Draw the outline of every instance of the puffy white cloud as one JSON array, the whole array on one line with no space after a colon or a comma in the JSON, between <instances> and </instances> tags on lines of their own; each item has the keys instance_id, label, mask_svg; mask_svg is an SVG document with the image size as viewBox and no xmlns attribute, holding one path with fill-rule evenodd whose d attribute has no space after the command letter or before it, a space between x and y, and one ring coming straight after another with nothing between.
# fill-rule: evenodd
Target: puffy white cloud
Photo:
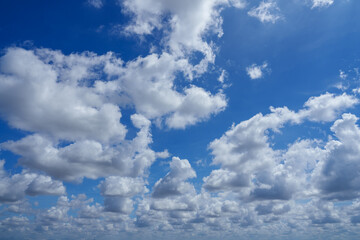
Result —
<instances>
[{"instance_id":1,"label":"puffy white cloud","mask_svg":"<svg viewBox=\"0 0 360 240\"><path fill-rule=\"evenodd\" d=\"M36 52L19 48L10 48L0 60L0 113L13 127L28 131L42 133L58 139L72 140L89 139L105 142L123 139L126 133L126 129L120 122L121 115L120 110L116 105L104 102L101 98L92 88L80 81L91 77L90 68L108 59L110 55L98 58L93 56L81 55L75 55L65 56L58 52L43 50ZM54 64L47 63L55 60ZM49 59L44 59L43 54Z\"/></svg>"},{"instance_id":2,"label":"puffy white cloud","mask_svg":"<svg viewBox=\"0 0 360 240\"><path fill-rule=\"evenodd\" d=\"M34 196L35 195L61 195L65 194L65 188L62 183L62 182L53 180L48 176L38 175L28 186L28 187L25 192L28 195Z\"/></svg>"},{"instance_id":3,"label":"puffy white cloud","mask_svg":"<svg viewBox=\"0 0 360 240\"><path fill-rule=\"evenodd\" d=\"M101 191L104 196L112 196L131 197L135 195L143 192L144 193L148 191L146 187L144 186L145 184L144 180L140 178L119 177L117 176L110 176L103 181L100 186Z\"/></svg>"},{"instance_id":4,"label":"puffy white cloud","mask_svg":"<svg viewBox=\"0 0 360 240\"><path fill-rule=\"evenodd\" d=\"M238 193L242 198L256 200L276 199L283 200L288 200L295 194L302 197L317 194L317 188L309 180L315 169L319 169L319 162L327 162L326 157L329 153L330 143L325 145L321 141L313 140L301 140L294 143L284 150L277 150L272 147L269 137L269 131L278 132L286 123L299 124L306 120L321 122L333 121L340 113L358 103L357 99L353 96L344 94L338 96L327 93L318 97L312 97L304 104L305 108L295 112L285 108L270 108L271 112L266 115L258 114L250 119L233 126L220 138L210 143L209 147L214 157L213 164L220 165L220 169L212 171L210 175L204 178L204 188L213 191L233 191ZM324 183L330 183L326 179ZM335 131L335 126L331 129Z\"/></svg>"},{"instance_id":5,"label":"puffy white cloud","mask_svg":"<svg viewBox=\"0 0 360 240\"><path fill-rule=\"evenodd\" d=\"M359 188L360 178L358 174L360 170L360 165L358 161L358 156L360 152L360 147L359 143L360 137L360 130L356 123L358 119L355 115L349 114L343 114L342 118L336 121L331 128L338 140L330 140L326 145L326 149L328 152L325 159L319 163L319 167L314 174L314 179L317 183L325 198L342 200L347 199L353 199L359 196Z\"/></svg>"},{"instance_id":6,"label":"puffy white cloud","mask_svg":"<svg viewBox=\"0 0 360 240\"><path fill-rule=\"evenodd\" d=\"M335 120L343 110L354 106L359 103L359 100L355 97L351 95L344 94L336 96L331 93L326 93L317 97L311 97L304 105L305 109L299 111L299 114L306 116L309 120L314 121L318 121L329 122Z\"/></svg>"},{"instance_id":7,"label":"puffy white cloud","mask_svg":"<svg viewBox=\"0 0 360 240\"><path fill-rule=\"evenodd\" d=\"M182 94L175 90L176 86L174 86L175 72L182 71L186 74L191 74L191 70L187 61L183 59L177 61L171 54L163 53L162 55L152 54L146 57L137 59L127 64L125 73L119 77L118 84L120 92L129 97L128 104L134 105L137 111L148 118L152 119L166 116L165 122L169 128L184 128L189 125L192 125L207 118L213 114L217 114L227 106L227 102L224 95L220 92L214 95L201 88L192 85L184 89Z\"/></svg>"},{"instance_id":8,"label":"puffy white cloud","mask_svg":"<svg viewBox=\"0 0 360 240\"><path fill-rule=\"evenodd\" d=\"M8 176L8 175L3 168L5 163L3 159L0 163L0 202L15 202L23 199L27 195L35 196L36 195L61 195L65 194L65 188L61 182L52 180L49 176L38 175L38 174L25 171L21 173Z\"/></svg>"},{"instance_id":9,"label":"puffy white cloud","mask_svg":"<svg viewBox=\"0 0 360 240\"><path fill-rule=\"evenodd\" d=\"M334 0L312 0L312 8L323 7L327 7L333 4L334 2Z\"/></svg>"},{"instance_id":10,"label":"puffy white cloud","mask_svg":"<svg viewBox=\"0 0 360 240\"><path fill-rule=\"evenodd\" d=\"M221 27L222 19L220 16L221 6L226 6L231 5L238 8L245 8L245 2L241 0L202 0L194 2L189 0L181 1L172 0L150 1L130 1L126 0L121 2L124 8L135 15L133 23L126 27L125 31L138 34L150 34L155 28L160 29L168 27L170 28L167 44L171 50L177 55L182 55L184 51L199 51L205 54L207 61L213 61L214 58L211 47L202 38L203 34L209 31L215 32L222 36L222 31ZM167 14L170 14L168 22L164 19Z\"/></svg>"},{"instance_id":11,"label":"puffy white cloud","mask_svg":"<svg viewBox=\"0 0 360 240\"><path fill-rule=\"evenodd\" d=\"M22 156L20 162L25 166L43 171L56 178L73 181L86 177L94 179L113 175L130 176L141 176L157 157L163 157L167 154L157 154L147 146L152 142L150 131L151 122L147 119L162 120L171 128L185 128L223 110L227 103L224 95L220 92L214 95L194 85L185 88L183 93L176 91L173 83L177 71L187 72L189 65L185 59L176 60L173 56L165 53L160 56L154 54L128 62L125 66L123 62L111 53L100 56L90 53L64 55L60 52L47 49L26 50L19 48L9 48L0 61L0 94L0 113L11 126L35 133L15 142L3 143L2 147ZM131 117L134 126L140 128L136 138L125 141L126 127L120 123L121 115L119 106L134 106L138 113Z\"/></svg>"},{"instance_id":12,"label":"puffy white cloud","mask_svg":"<svg viewBox=\"0 0 360 240\"><path fill-rule=\"evenodd\" d=\"M250 66L246 68L247 73L252 80L258 79L263 77L263 70L264 72L267 68L268 64L265 62L264 61L263 65L259 66L260 65L253 64Z\"/></svg>"},{"instance_id":13,"label":"puffy white cloud","mask_svg":"<svg viewBox=\"0 0 360 240\"><path fill-rule=\"evenodd\" d=\"M171 171L167 175L156 182L154 186L152 196L155 198L164 198L174 196L180 196L184 194L191 193L195 193L195 190L192 184L185 182L187 179L196 177L196 173L192 168L188 160L182 160L174 156L170 165Z\"/></svg>"},{"instance_id":14,"label":"puffy white cloud","mask_svg":"<svg viewBox=\"0 0 360 240\"><path fill-rule=\"evenodd\" d=\"M166 120L166 124L171 128L184 128L189 125L192 125L202 120L209 118L211 114L216 114L224 110L227 105L227 102L224 94L218 93L215 95L211 95L211 93L204 91L204 89L198 87L192 86L192 87L185 89L185 96L182 102L177 111L170 115Z\"/></svg>"},{"instance_id":15,"label":"puffy white cloud","mask_svg":"<svg viewBox=\"0 0 360 240\"><path fill-rule=\"evenodd\" d=\"M121 59L116 58L111 52L100 56L92 53L72 54L67 56L58 51L54 51L47 49L26 50L19 48L9 48L0 61L0 94L0 115L7 120L11 126L24 130L48 135L54 138L73 141L80 140L94 140L102 142L115 142L124 139L126 132L126 127L120 123L121 115L119 106L134 106L137 112L150 119L157 119L168 118L169 127L180 128L197 123L223 110L227 104L225 97L222 93L212 94L201 88L191 85L177 92L174 82L176 75L179 71L190 77L195 68L190 65L186 59L178 59L170 54L164 53L160 55L154 54L128 62L125 66ZM185 109L195 101L197 108Z\"/></svg>"},{"instance_id":16,"label":"puffy white cloud","mask_svg":"<svg viewBox=\"0 0 360 240\"><path fill-rule=\"evenodd\" d=\"M267 0L269 1L262 1L259 5L258 7L255 7L251 9L248 13L248 15L254 17L258 18L261 22L269 22L274 23L282 17L278 13L280 10L277 6L276 2L271 0Z\"/></svg>"},{"instance_id":17,"label":"puffy white cloud","mask_svg":"<svg viewBox=\"0 0 360 240\"><path fill-rule=\"evenodd\" d=\"M92 179L114 175L129 176L135 177L144 174L144 172L152 163L155 159L156 155L148 146L152 141L148 126L139 130L136 137L131 140L125 140L114 146L104 145L98 142L88 140L78 141L64 147L60 147L50 140L40 135L31 135L15 142L11 141L1 144L2 147L22 156L19 161L21 164L31 168L43 171L52 176L61 179L69 181L78 181L85 177Z\"/></svg>"},{"instance_id":18,"label":"puffy white cloud","mask_svg":"<svg viewBox=\"0 0 360 240\"><path fill-rule=\"evenodd\" d=\"M250 182L249 180L249 176L245 174L238 174L235 172L223 169L219 169L217 170L213 170L209 176L203 179L204 183L203 187L206 189L210 191L223 190L229 190L233 191L240 187L244 187L249 186Z\"/></svg>"},{"instance_id":19,"label":"puffy white cloud","mask_svg":"<svg viewBox=\"0 0 360 240\"><path fill-rule=\"evenodd\" d=\"M133 202L131 198L138 194L145 193L149 190L144 186L145 184L144 180L140 178L136 178L122 177L112 176L107 178L100 184L101 194L105 197L104 202L104 206L106 211L114 212L118 212L128 214L133 210Z\"/></svg>"}]
</instances>

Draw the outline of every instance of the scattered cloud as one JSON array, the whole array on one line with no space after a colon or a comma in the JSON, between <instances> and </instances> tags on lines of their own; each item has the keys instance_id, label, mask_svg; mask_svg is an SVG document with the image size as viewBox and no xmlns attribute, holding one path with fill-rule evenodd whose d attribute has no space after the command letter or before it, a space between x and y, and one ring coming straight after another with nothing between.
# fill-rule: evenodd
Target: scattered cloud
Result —
<instances>
[{"instance_id":1,"label":"scattered cloud","mask_svg":"<svg viewBox=\"0 0 360 240\"><path fill-rule=\"evenodd\" d=\"M140 37L142 42L149 45L149 52L126 61L113 52L98 54L89 51L66 54L53 49L11 47L4 49L0 58L0 118L14 131L20 131L20 135L0 143L2 156L18 156L17 162L0 160L0 235L15 239L34 238L52 238L185 239L231 238L241 235L244 239L267 238L275 232L281 233L280 238L295 236L306 238L327 239L326 234L333 238L345 239L359 234L360 212L360 166L358 159L360 152L360 131L357 115L349 111L359 104L358 68L345 72L340 69L339 76L342 82L336 86L342 93L326 93L308 98L300 109L292 110L286 106L269 108L269 113L258 113L247 119L236 119L230 128L206 135L209 140L193 141L195 153L180 152L176 144L167 146L166 137L176 133L179 137L190 126L202 123L226 110L231 100L227 94L229 70L215 64L216 55L221 52L216 39L223 36L221 11L230 7L243 9L251 3L243 0L147 0L119 0L118 4L129 21L125 23L112 23L113 32ZM247 14L264 22L274 23L283 18L276 1L265 0L249 10ZM246 70L251 80L262 79L270 70L267 63L249 65ZM64 187L83 183L89 196L79 192L69 195ZM312 0L312 8L329 7L334 0ZM43 195L56 196L57 202L45 208ZM98 9L104 6L105 0L88 0L87 4ZM209 156L203 156L201 144L208 144ZM169 161L155 162L170 157L169 150L176 155ZM190 128L191 134L199 134L198 129ZM101 33L108 22L96 30ZM14 163L19 168L6 167Z\"/></svg>"},{"instance_id":2,"label":"scattered cloud","mask_svg":"<svg viewBox=\"0 0 360 240\"><path fill-rule=\"evenodd\" d=\"M265 73L263 72L268 70L268 65L265 61L262 65L259 65L253 64L250 66L246 68L247 73L252 80L259 79L263 77L264 74Z\"/></svg>"},{"instance_id":3,"label":"scattered cloud","mask_svg":"<svg viewBox=\"0 0 360 240\"><path fill-rule=\"evenodd\" d=\"M268 1L262 1L259 5L258 7L255 7L251 9L248 13L248 15L254 17L258 18L261 22L269 22L274 23L278 20L282 18L281 17L279 13L280 9L277 6L276 2L270 0Z\"/></svg>"}]
</instances>

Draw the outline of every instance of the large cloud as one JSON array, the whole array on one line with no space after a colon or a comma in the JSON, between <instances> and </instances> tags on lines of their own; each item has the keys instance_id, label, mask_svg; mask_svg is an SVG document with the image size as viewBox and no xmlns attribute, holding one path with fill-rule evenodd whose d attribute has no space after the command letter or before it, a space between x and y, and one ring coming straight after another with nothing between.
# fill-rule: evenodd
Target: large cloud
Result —
<instances>
[{"instance_id":1,"label":"large cloud","mask_svg":"<svg viewBox=\"0 0 360 240\"><path fill-rule=\"evenodd\" d=\"M7 120L11 126L23 130L45 134L55 138L68 140L91 139L104 142L112 140L122 140L126 133L126 129L120 122L121 115L120 110L116 105L104 102L98 94L91 88L86 86L86 82L80 82L92 77L91 68L110 58L110 55L101 57L82 55L75 55L65 56L58 52L43 51L39 53L18 48L10 48L0 60L0 115ZM49 61L56 61L51 65Z\"/></svg>"},{"instance_id":2,"label":"large cloud","mask_svg":"<svg viewBox=\"0 0 360 240\"><path fill-rule=\"evenodd\" d=\"M359 161L360 147L359 143L360 137L360 130L356 123L358 119L354 114L343 114L342 118L336 121L331 128L338 140L331 140L326 144L327 153L326 158L320 162L319 167L314 174L320 189L324 195L324 198L342 200L353 199L359 196L359 191L360 175L359 177L360 165Z\"/></svg>"},{"instance_id":3,"label":"large cloud","mask_svg":"<svg viewBox=\"0 0 360 240\"><path fill-rule=\"evenodd\" d=\"M321 142L314 140L301 140L291 145L284 151L274 149L270 144L269 131L278 132L286 123L299 124L307 120L321 122L334 120L341 112L358 103L357 99L353 96L344 94L338 96L327 93L318 97L312 97L304 104L305 108L295 112L285 108L271 108L271 113L266 115L258 114L250 119L233 126L222 137L211 142L209 146L214 156L213 164L220 165L221 169L212 171L210 175L204 179L204 187L211 191L235 191L245 198L264 200L271 199L289 200L293 194L297 193L303 196L310 195L316 192L315 188L306 181L314 170L319 162L324 161L328 153L329 146L322 150ZM336 134L336 127L331 128ZM335 126L341 122L336 122Z\"/></svg>"},{"instance_id":4,"label":"large cloud","mask_svg":"<svg viewBox=\"0 0 360 240\"><path fill-rule=\"evenodd\" d=\"M64 55L60 52L47 49L26 50L19 48L10 48L0 61L0 91L1 95L0 114L14 127L25 130L45 134L55 138L69 140L90 139L105 142L122 140L126 133L126 128L120 122L121 115L119 107L134 106L138 112L151 119L167 117L168 126L172 128L183 128L208 118L211 114L215 114L223 110L227 104L225 97L221 92L214 95L202 88L191 85L185 87L183 91L177 91L174 82L177 72L181 72L190 77L193 69L186 59L177 59L172 55L165 53L160 55L154 54L128 62L125 66L123 62L111 53L99 56L91 53ZM197 106L190 109L184 109L193 104L194 100Z\"/></svg>"},{"instance_id":5,"label":"large cloud","mask_svg":"<svg viewBox=\"0 0 360 240\"><path fill-rule=\"evenodd\" d=\"M78 181L85 177L93 179L114 175L128 176L135 177L143 174L156 158L156 153L147 146L152 142L148 121L147 125L142 126L134 139L130 140L123 140L114 146L104 145L97 141L89 140L78 141L63 147L59 146L54 142L40 135L30 135L18 141L10 141L2 144L2 147L22 156L19 161L22 165L45 172L50 175L57 178L69 181Z\"/></svg>"},{"instance_id":6,"label":"large cloud","mask_svg":"<svg viewBox=\"0 0 360 240\"><path fill-rule=\"evenodd\" d=\"M160 29L170 28L167 39L166 44L175 55L181 55L190 51L201 51L205 56L204 61L214 61L214 55L212 49L208 43L203 40L203 35L210 31L218 33L221 37L222 33L221 25L222 19L220 16L221 6L231 5L238 8L245 8L245 2L241 0L202 0L194 2L190 0L180 1L173 0L169 1L164 0L158 1L154 0L148 1L130 1L126 0L121 2L125 10L134 14L133 22L125 28L125 32L140 34L150 34L155 28ZM167 16L169 21L165 21Z\"/></svg>"},{"instance_id":7,"label":"large cloud","mask_svg":"<svg viewBox=\"0 0 360 240\"><path fill-rule=\"evenodd\" d=\"M41 175L25 171L21 173L9 176L3 168L5 163L3 159L0 163L0 202L16 202L24 199L25 195L35 196L36 195L62 195L66 193L65 188L60 181L55 181L48 176Z\"/></svg>"}]
</instances>

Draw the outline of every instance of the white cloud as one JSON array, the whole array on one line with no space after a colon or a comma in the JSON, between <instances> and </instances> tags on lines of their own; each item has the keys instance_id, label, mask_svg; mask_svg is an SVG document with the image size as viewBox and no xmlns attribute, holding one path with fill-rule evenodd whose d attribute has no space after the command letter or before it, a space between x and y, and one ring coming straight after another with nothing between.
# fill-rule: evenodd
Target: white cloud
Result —
<instances>
[{"instance_id":1,"label":"white cloud","mask_svg":"<svg viewBox=\"0 0 360 240\"><path fill-rule=\"evenodd\" d=\"M194 187L189 183L184 181L188 180L187 179L196 177L196 173L192 168L188 160L182 160L174 156L170 165L171 171L167 175L156 182L154 186L152 196L155 198L164 198L174 196L180 196L187 193L192 192L190 193L195 193Z\"/></svg>"},{"instance_id":2,"label":"white cloud","mask_svg":"<svg viewBox=\"0 0 360 240\"><path fill-rule=\"evenodd\" d=\"M59 52L46 49L38 49L33 52L18 48L10 48L0 61L1 72L0 79L1 95L0 114L14 127L33 132L49 135L54 138L73 141L78 140L90 139L102 142L115 142L124 139L127 129L120 123L121 115L119 106L134 106L137 112L150 119L156 119L169 118L165 122L172 128L184 128L189 125L195 124L206 119L213 114L217 114L225 108L227 104L225 97L222 93L212 94L201 88L191 85L185 88L183 93L176 91L174 84L175 76L179 70L189 77L194 68L184 59L177 59L173 56L165 53L159 56L154 54L128 62L125 67L123 62L111 53L99 56L92 53L74 54L66 56ZM196 109L188 110L184 108L196 100ZM114 81L108 81L100 78L101 74Z\"/></svg>"},{"instance_id":3,"label":"white cloud","mask_svg":"<svg viewBox=\"0 0 360 240\"><path fill-rule=\"evenodd\" d=\"M182 1L172 0L168 0L134 1L127 0L120 2L126 11L134 14L133 22L129 25L125 27L125 31L129 33L133 33L141 35L145 34L149 34L155 29L160 29L165 30L166 35L165 40L165 47L169 48L172 55L181 56L186 55L194 51L198 51L204 54L203 60L199 63L198 67L202 68L209 63L213 63L215 57L211 45L202 39L204 34L210 32L217 33L219 37L223 34L221 26L222 20L220 13L223 6L233 6L237 8L245 8L245 2L241 0L201 0L196 2L189 0ZM169 14L169 21L164 21L164 16ZM165 29L171 29L167 32Z\"/></svg>"},{"instance_id":4,"label":"white cloud","mask_svg":"<svg viewBox=\"0 0 360 240\"><path fill-rule=\"evenodd\" d=\"M343 80L345 80L347 77L348 76L344 71L340 70L339 71L339 77Z\"/></svg>"},{"instance_id":5,"label":"white cloud","mask_svg":"<svg viewBox=\"0 0 360 240\"><path fill-rule=\"evenodd\" d=\"M327 147L322 149L321 142L313 140L304 140L296 142L283 151L274 149L270 144L269 131L278 132L286 123L299 124L306 120L321 122L327 122L335 120L342 112L358 103L357 99L350 95L343 94L338 96L327 93L318 97L312 97L304 104L305 108L295 112L285 108L271 108L271 113L266 115L258 114L250 119L233 126L222 137L211 142L209 147L214 157L213 164L220 165L220 169L212 171L210 175L204 178L204 188L213 191L230 191L237 192L242 198L255 200L276 199L286 200L291 199L294 194L305 196L316 193L316 188L307 181L314 169L319 167L318 161L324 161L328 153Z\"/></svg>"},{"instance_id":6,"label":"white cloud","mask_svg":"<svg viewBox=\"0 0 360 240\"><path fill-rule=\"evenodd\" d=\"M175 91L174 87L175 72L182 71L187 75L191 74L191 68L185 59L176 60L172 55L165 53L161 55L152 54L144 58L140 58L127 64L125 73L119 76L118 86L121 86L120 93L130 97L129 104L133 104L138 112L151 119L158 118L166 116L165 122L169 128L185 128L186 126L195 124L206 119L213 114L217 114L225 108L227 104L225 97L222 93L212 94L201 88L191 85L183 89L183 93Z\"/></svg>"},{"instance_id":7,"label":"white cloud","mask_svg":"<svg viewBox=\"0 0 360 240\"><path fill-rule=\"evenodd\" d=\"M99 57L83 55L75 55L65 56L58 52L42 50L38 53L18 48L10 48L0 60L0 113L13 127L32 132L38 132L55 138L73 141L83 139L91 139L103 142L122 140L125 136L127 130L120 122L121 114L118 106L104 101L92 88L82 84L81 80L90 78L93 73L90 69L95 65L101 64L110 59L110 55ZM46 61L56 61L52 66Z\"/></svg>"},{"instance_id":8,"label":"white cloud","mask_svg":"<svg viewBox=\"0 0 360 240\"><path fill-rule=\"evenodd\" d=\"M334 0L312 0L313 6L312 4L312 8L314 8L319 7L319 8L323 7L327 7L333 4L334 2Z\"/></svg>"},{"instance_id":9,"label":"white cloud","mask_svg":"<svg viewBox=\"0 0 360 240\"><path fill-rule=\"evenodd\" d=\"M360 165L357 160L360 152L360 147L359 143L360 139L360 130L356 123L358 119L354 114L343 114L341 119L336 121L331 128L338 140L330 140L326 145L326 149L328 152L325 159L319 163L319 167L314 174L318 184L325 198L344 200L345 199L352 199L359 196L359 190L360 178L357 173L360 171Z\"/></svg>"},{"instance_id":10,"label":"white cloud","mask_svg":"<svg viewBox=\"0 0 360 240\"><path fill-rule=\"evenodd\" d=\"M246 68L247 73L252 80L258 79L263 77L264 73L263 72L267 70L268 63L264 62L263 65L258 66L260 65L253 64L250 66Z\"/></svg>"},{"instance_id":11,"label":"white cloud","mask_svg":"<svg viewBox=\"0 0 360 240\"><path fill-rule=\"evenodd\" d=\"M144 174L144 172L152 163L155 159L155 152L151 150L148 146L152 141L148 127L141 128L133 140L125 140L114 146L104 145L98 142L89 140L79 141L64 147L59 147L52 141L39 135L32 135L15 142L11 141L1 144L2 147L22 156L19 161L22 165L46 172L48 174L57 178L69 181L78 181L85 177L92 179L114 175L118 175L135 177Z\"/></svg>"},{"instance_id":12,"label":"white cloud","mask_svg":"<svg viewBox=\"0 0 360 240\"><path fill-rule=\"evenodd\" d=\"M192 86L192 87L185 89L185 96L182 102L177 111L169 116L166 120L167 125L171 128L184 128L189 125L193 125L198 122L205 119L209 118L211 115L216 114L224 110L227 105L227 102L224 94L220 93L213 95L211 93L204 91L204 89L198 87Z\"/></svg>"},{"instance_id":13,"label":"white cloud","mask_svg":"<svg viewBox=\"0 0 360 240\"><path fill-rule=\"evenodd\" d=\"M220 75L218 79L218 80L220 83L224 83L224 82L226 79L228 75L226 71L227 70L222 70Z\"/></svg>"},{"instance_id":14,"label":"white cloud","mask_svg":"<svg viewBox=\"0 0 360 240\"><path fill-rule=\"evenodd\" d=\"M277 6L276 2L275 2L271 0L268 1L262 1L259 5L259 6L255 8L255 7L251 9L248 13L248 15L254 17L258 18L261 22L269 22L274 23L282 17L278 13L280 10Z\"/></svg>"},{"instance_id":15,"label":"white cloud","mask_svg":"<svg viewBox=\"0 0 360 240\"><path fill-rule=\"evenodd\" d=\"M135 196L135 195L140 193L144 193L148 191L146 187L144 186L145 184L144 180L140 178L119 177L117 176L111 176L107 178L100 185L100 187L102 195L107 196L113 196L130 197Z\"/></svg>"},{"instance_id":16,"label":"white cloud","mask_svg":"<svg viewBox=\"0 0 360 240\"><path fill-rule=\"evenodd\" d=\"M87 3L92 6L99 9L103 7L103 0L87 0Z\"/></svg>"},{"instance_id":17,"label":"white cloud","mask_svg":"<svg viewBox=\"0 0 360 240\"><path fill-rule=\"evenodd\" d=\"M101 193L105 198L104 201L104 207L106 211L114 212L118 212L126 214L130 213L133 209L133 202L131 198L138 194L145 193L149 190L144 186L145 184L144 180L140 178L133 178L125 177L111 176L102 181L100 185Z\"/></svg>"},{"instance_id":18,"label":"white cloud","mask_svg":"<svg viewBox=\"0 0 360 240\"><path fill-rule=\"evenodd\" d=\"M27 195L33 196L38 195L61 195L65 194L65 188L61 182L52 180L49 176L38 175L38 174L25 171L21 173L10 176L7 174L3 168L6 161L2 160L0 162L0 202L15 202L23 199Z\"/></svg>"},{"instance_id":19,"label":"white cloud","mask_svg":"<svg viewBox=\"0 0 360 240\"><path fill-rule=\"evenodd\" d=\"M326 93L322 95L317 97L311 97L304 105L305 109L299 111L299 114L305 116L312 121L320 121L329 122L335 120L344 109L350 108L354 106L359 103L359 100L355 97L351 95L344 94L336 96L330 93Z\"/></svg>"}]
</instances>

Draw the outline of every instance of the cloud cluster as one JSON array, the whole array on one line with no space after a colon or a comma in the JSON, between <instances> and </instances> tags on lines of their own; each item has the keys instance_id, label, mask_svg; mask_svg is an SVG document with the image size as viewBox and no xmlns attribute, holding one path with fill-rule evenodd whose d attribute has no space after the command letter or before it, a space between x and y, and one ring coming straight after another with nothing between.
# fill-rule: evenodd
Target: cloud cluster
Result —
<instances>
[{"instance_id":1,"label":"cloud cluster","mask_svg":"<svg viewBox=\"0 0 360 240\"><path fill-rule=\"evenodd\" d=\"M206 120L226 109L228 100L223 90L212 91L198 85L197 78L208 71L209 65L215 63L216 46L206 37L211 34L221 37L223 33L221 12L225 7L245 8L247 2L240 0L147 0L119 0L118 4L130 18L130 23L122 28L124 34L133 34L143 37L159 30L162 34L161 42L147 54L125 62L112 52L101 55L89 52L66 54L49 49L7 48L0 60L0 116L11 127L22 131L27 136L0 143L1 151L10 151L19 157L18 163L22 168L21 173L9 174L4 168L5 160L0 161L0 212L5 215L0 220L0 231L12 238L23 238L27 234L33 238L93 238L150 239L154 232L166 239L174 233L173 239L208 239L210 234L216 239L242 235L245 239L256 236L268 236L275 231L285 233L306 233L310 237L317 238L320 230L330 228L337 238L342 238L347 229L354 233L360 221L360 165L358 159L360 152L360 133L357 116L346 112L360 102L356 95L327 93L308 99L298 111L283 107L271 108L268 114L259 113L249 119L233 125L223 134L209 143L208 147L212 155L212 168L200 179L191 164L194 159L182 159L174 156L169 163L169 171L149 185L150 168L157 158L169 158L169 151L157 152L152 149L153 138L151 132L152 127L171 129L183 129ZM310 130L328 128L324 138L305 138L291 139L287 146L279 147L276 143L277 137L291 127L305 128L309 124L315 126ZM97 189L104 203L82 194L67 196L63 182L80 183L85 178L96 180ZM273 24L281 18L276 1L261 1L259 5L250 9L247 15ZM27 196L52 195L59 196L56 204L48 208L37 208L38 202L29 201ZM269 67L265 61L262 65L252 65L245 69L251 79L261 79ZM334 0L312 0L313 8L330 6ZM87 0L88 4L96 8L103 8L104 0ZM226 69L222 69L218 80L222 85L228 75Z\"/></svg>"},{"instance_id":2,"label":"cloud cluster","mask_svg":"<svg viewBox=\"0 0 360 240\"><path fill-rule=\"evenodd\" d=\"M26 195L34 196L39 195L62 195L66 193L65 187L63 186L62 182L54 180L48 176L41 175L34 173L23 171L22 173L16 174L9 176L4 169L5 160L0 160L0 203L12 203L23 200Z\"/></svg>"},{"instance_id":3,"label":"cloud cluster","mask_svg":"<svg viewBox=\"0 0 360 240\"><path fill-rule=\"evenodd\" d=\"M360 132L355 115L343 112L359 103L354 96L346 94L337 95L326 93L317 97L311 97L299 111L292 111L285 107L272 109L268 115L259 114L232 127L220 137L208 144L213 156L213 165L220 166L203 179L201 189L196 190L192 181L197 175L188 160L175 157L171 159L169 172L155 183L150 190L143 176L107 176L99 185L100 191L105 200L103 206L83 195L73 196L71 200L64 196L59 198L57 205L38 214L35 222L30 224L28 219L4 219L1 226L7 226L11 223L23 222L23 227L28 227L28 232L39 231L51 233L59 229L64 229L68 232L80 232L87 231L95 235L105 231L120 236L119 229L137 233L151 234L151 232L181 234L185 228L192 233L206 234L210 232L215 236L226 231L233 234L245 230L245 237L260 233L267 237L275 229L282 232L290 231L294 234L300 234L306 225L310 236L318 236L319 229L330 225L337 224L334 234L341 234L342 226L348 225L348 228L356 228L360 211L357 206L359 180L357 172L360 168L357 160L359 145ZM276 136L283 129L294 126L303 126L307 122L321 123L332 122L331 137L324 139L297 139L282 150L274 148L272 135ZM48 182L44 186L56 186L41 178L28 184L30 190L21 190L19 199L23 199L24 192L29 195L39 189L40 182ZM140 115L135 115L131 118L135 126L140 128L149 126L149 120ZM355 203L338 208L332 200L347 200ZM21 203L14 203L8 211L22 212ZM20 225L12 226L13 229L21 229ZM76 211L75 218L69 211ZM134 214L136 218L129 218L129 214Z\"/></svg>"},{"instance_id":4,"label":"cloud cluster","mask_svg":"<svg viewBox=\"0 0 360 240\"><path fill-rule=\"evenodd\" d=\"M204 187L211 191L237 191L245 199L260 199L269 200L273 199L288 200L297 192L305 196L311 193L305 193L316 186L308 187L310 177L314 171L314 178L322 178L324 174L315 174L320 169L323 164L329 161L330 146L334 143L328 142L323 149L319 141L308 139L298 141L289 146L288 150L282 151L272 148L269 141L269 131L278 132L288 123L299 124L306 120L318 122L330 122L336 119L342 111L353 106L358 103L357 99L350 95L345 94L337 96L327 93L320 96L311 98L304 104L305 108L295 112L285 108L271 108L271 113L266 115L258 114L248 120L235 125L220 138L213 141L209 146L214 156L213 163L222 167L218 170L213 170L209 177L204 178ZM336 129L338 122L330 129L339 137ZM344 185L338 187L344 190ZM356 122L352 118L353 125Z\"/></svg>"}]
</instances>

